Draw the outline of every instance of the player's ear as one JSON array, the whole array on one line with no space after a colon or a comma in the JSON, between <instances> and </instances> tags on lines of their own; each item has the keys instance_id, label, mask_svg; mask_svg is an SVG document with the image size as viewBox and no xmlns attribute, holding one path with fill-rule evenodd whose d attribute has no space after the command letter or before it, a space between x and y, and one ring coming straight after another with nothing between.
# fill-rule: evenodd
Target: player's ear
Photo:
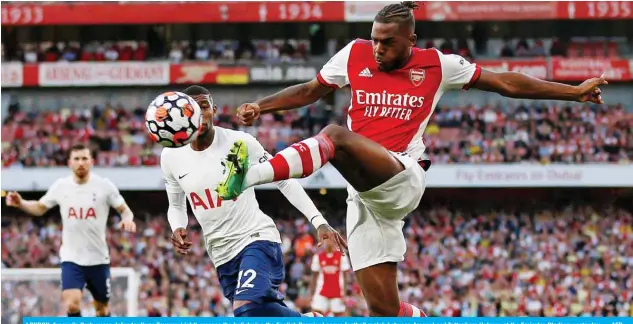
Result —
<instances>
[{"instance_id":1,"label":"player's ear","mask_svg":"<svg viewBox=\"0 0 633 324\"><path fill-rule=\"evenodd\" d=\"M415 47L417 43L417 35L413 33L412 33L409 38L409 43L410 47Z\"/></svg>"},{"instance_id":2,"label":"player's ear","mask_svg":"<svg viewBox=\"0 0 633 324\"><path fill-rule=\"evenodd\" d=\"M213 108L213 115L215 116L217 112L217 105L214 105Z\"/></svg>"}]
</instances>

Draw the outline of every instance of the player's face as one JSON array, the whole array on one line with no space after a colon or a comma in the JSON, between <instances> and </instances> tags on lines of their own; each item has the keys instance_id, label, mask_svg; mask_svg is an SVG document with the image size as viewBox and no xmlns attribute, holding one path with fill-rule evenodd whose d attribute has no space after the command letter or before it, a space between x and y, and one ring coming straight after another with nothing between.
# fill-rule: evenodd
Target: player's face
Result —
<instances>
[{"instance_id":1,"label":"player's face","mask_svg":"<svg viewBox=\"0 0 633 324\"><path fill-rule=\"evenodd\" d=\"M202 118L201 133L204 134L213 127L213 120L216 113L217 107L213 105L213 99L208 95L200 95L192 97L197 102L200 107L202 111Z\"/></svg>"},{"instance_id":2,"label":"player's face","mask_svg":"<svg viewBox=\"0 0 633 324\"><path fill-rule=\"evenodd\" d=\"M71 152L68 163L70 168L72 169L74 173L77 177L82 178L86 176L89 172L93 164L93 160L89 149L85 149L81 150L76 150Z\"/></svg>"},{"instance_id":3,"label":"player's face","mask_svg":"<svg viewBox=\"0 0 633 324\"><path fill-rule=\"evenodd\" d=\"M407 56L410 50L415 44L416 36L411 29L405 26L401 26L396 23L384 23L374 22L371 34L374 57L379 69L386 72L402 67Z\"/></svg>"}]
</instances>

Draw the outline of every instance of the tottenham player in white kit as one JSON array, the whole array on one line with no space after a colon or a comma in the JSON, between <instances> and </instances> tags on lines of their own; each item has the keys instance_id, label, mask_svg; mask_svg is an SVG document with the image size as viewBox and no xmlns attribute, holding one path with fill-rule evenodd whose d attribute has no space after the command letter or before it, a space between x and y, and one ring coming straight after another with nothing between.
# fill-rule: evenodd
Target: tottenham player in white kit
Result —
<instances>
[{"instance_id":1,"label":"tottenham player in white kit","mask_svg":"<svg viewBox=\"0 0 633 324\"><path fill-rule=\"evenodd\" d=\"M110 316L108 305L110 297L110 265L109 250L106 240L106 229L110 206L114 208L121 216L121 221L116 227L129 232L135 232L134 216L116 187L110 180L90 172L93 162L90 150L79 143L70 149L68 163L74 174L55 181L44 196L38 200L23 200L17 192L8 192L6 200L8 206L16 207L33 216L41 216L54 206L59 205L63 228L62 233L62 244L60 250L62 281L62 298L69 317L81 317L80 303L84 286L90 291L93 297L96 316Z\"/></svg>"},{"instance_id":2,"label":"tottenham player in white kit","mask_svg":"<svg viewBox=\"0 0 633 324\"><path fill-rule=\"evenodd\" d=\"M284 303L279 288L284 278L284 263L280 235L273 220L260 210L253 187L235 198L224 202L213 189L223 177L224 159L236 140L248 141L253 165L265 162L269 156L256 139L247 133L212 126L216 108L208 90L199 86L192 86L183 91L199 104L203 112L203 121L199 137L191 144L183 147L162 149L161 165L169 201L168 218L173 233L172 241L177 251L185 255L193 243L187 241L188 218L186 204L186 198L203 230L205 247L216 268L225 297L231 300L235 317L300 317L301 314L290 309ZM345 242L329 225L297 181L293 180L278 183L279 188L289 201L319 229L320 238L331 238L341 245Z\"/></svg>"}]
</instances>

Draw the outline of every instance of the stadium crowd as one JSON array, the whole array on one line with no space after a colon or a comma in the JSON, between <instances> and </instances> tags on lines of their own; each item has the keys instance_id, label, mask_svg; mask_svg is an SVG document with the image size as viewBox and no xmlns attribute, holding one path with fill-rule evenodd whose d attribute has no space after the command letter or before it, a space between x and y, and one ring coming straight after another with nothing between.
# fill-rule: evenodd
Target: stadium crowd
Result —
<instances>
[{"instance_id":1,"label":"stadium crowd","mask_svg":"<svg viewBox=\"0 0 633 324\"><path fill-rule=\"evenodd\" d=\"M633 316L633 218L630 212L621 209L592 207L585 202L561 208L490 208L477 212L472 209L450 209L438 204L431 208L421 208L409 218L404 228L408 246L405 262L401 263L398 278L402 299L419 306L432 316ZM169 228L164 214L136 211L139 233L129 234L111 230L108 236L113 266L135 268L141 276L139 299L139 316L218 316L231 314L229 302L223 297L214 267L201 244L199 226L193 225L190 230L194 244L193 253L187 256L174 255L169 238ZM37 267L55 267L59 265L58 248L61 238L60 222L57 215L38 219L3 210L2 227L2 268ZM309 305L308 287L311 255L316 251L314 231L296 211L271 207L272 201L261 200L263 207L278 211L274 213L282 237L286 266L286 279L282 288L290 306L306 310ZM64 314L58 298L58 281L15 281L2 279L2 323L17 323L22 315ZM317 203L333 225L341 225L344 217L344 191L316 197ZM349 279L345 300L349 316L366 315L365 303L352 275ZM125 314L125 278L113 278L113 314ZM331 195L341 196L337 207ZM83 314L92 314L87 306ZM192 217L189 224L197 224Z\"/></svg>"},{"instance_id":2,"label":"stadium crowd","mask_svg":"<svg viewBox=\"0 0 633 324\"><path fill-rule=\"evenodd\" d=\"M320 56L311 54L311 41L307 39L241 40L174 40L169 43L162 38L152 41L129 40L80 43L76 41L9 44L2 44L2 61L17 61L29 63L65 61L70 62L80 61L85 62L93 61L101 62L161 60L168 60L173 63L179 63L185 61L212 61L224 64L238 63L243 64L254 62L274 64L283 63L303 63L311 56ZM555 56L560 57L619 57L622 49L626 52L627 39L601 37L597 40L590 41L586 39L564 41L557 38L537 39L490 39L483 42L476 42L472 39L441 39L419 40L417 45L422 48L437 48L445 54L458 54L470 60L478 58L527 58ZM349 42L344 39L331 39L326 41L327 54L332 55Z\"/></svg>"},{"instance_id":3,"label":"stadium crowd","mask_svg":"<svg viewBox=\"0 0 633 324\"><path fill-rule=\"evenodd\" d=\"M529 106L521 105L475 106L453 107L439 106L433 116L424 136L428 152L434 163L493 163L497 162L566 163L588 163L595 162L628 163L633 160L633 114L621 106L573 105L565 106L535 104ZM100 166L158 166L161 147L153 143L146 134L143 108L132 110L119 106L105 106L88 109L62 109L58 111L38 111L22 112L17 106L10 110L2 125L2 168L66 165L66 149L78 140L90 144L96 154L96 164ZM345 109L323 109L319 104L281 114L264 115L256 126L240 128L257 137L269 152L275 153L291 144L314 134L328 124L345 124ZM216 125L238 129L232 109L227 106L218 109Z\"/></svg>"}]
</instances>

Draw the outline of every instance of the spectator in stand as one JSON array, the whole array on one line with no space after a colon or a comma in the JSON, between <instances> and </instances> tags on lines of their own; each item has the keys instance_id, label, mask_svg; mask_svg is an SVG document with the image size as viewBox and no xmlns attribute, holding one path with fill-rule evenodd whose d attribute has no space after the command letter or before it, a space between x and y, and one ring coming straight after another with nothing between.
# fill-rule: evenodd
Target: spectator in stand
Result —
<instances>
[{"instance_id":1,"label":"spectator in stand","mask_svg":"<svg viewBox=\"0 0 633 324\"><path fill-rule=\"evenodd\" d=\"M519 40L516 46L515 56L519 57L527 57L531 56L531 52L527 40L523 39L522 39L520 40Z\"/></svg>"},{"instance_id":2,"label":"spectator in stand","mask_svg":"<svg viewBox=\"0 0 633 324\"><path fill-rule=\"evenodd\" d=\"M460 39L457 44L457 54L463 57L467 60L472 62L473 60L474 62L474 56L473 56L467 41L464 39Z\"/></svg>"},{"instance_id":3,"label":"spectator in stand","mask_svg":"<svg viewBox=\"0 0 633 324\"><path fill-rule=\"evenodd\" d=\"M505 41L503 46L500 52L500 56L503 57L514 57L515 55L514 51L511 44L509 40L508 40L506 41Z\"/></svg>"},{"instance_id":4,"label":"spectator in stand","mask_svg":"<svg viewBox=\"0 0 633 324\"><path fill-rule=\"evenodd\" d=\"M561 42L559 38L553 38L552 43L550 50L550 55L553 56L566 56L566 52L565 48Z\"/></svg>"},{"instance_id":5,"label":"spectator in stand","mask_svg":"<svg viewBox=\"0 0 633 324\"><path fill-rule=\"evenodd\" d=\"M443 54L451 54L455 53L455 52L452 40L448 39L445 39L439 49Z\"/></svg>"},{"instance_id":6,"label":"spectator in stand","mask_svg":"<svg viewBox=\"0 0 633 324\"><path fill-rule=\"evenodd\" d=\"M542 40L538 39L537 39L534 44L530 51L531 56L538 57L544 57L547 55L545 49L544 45Z\"/></svg>"}]
</instances>

